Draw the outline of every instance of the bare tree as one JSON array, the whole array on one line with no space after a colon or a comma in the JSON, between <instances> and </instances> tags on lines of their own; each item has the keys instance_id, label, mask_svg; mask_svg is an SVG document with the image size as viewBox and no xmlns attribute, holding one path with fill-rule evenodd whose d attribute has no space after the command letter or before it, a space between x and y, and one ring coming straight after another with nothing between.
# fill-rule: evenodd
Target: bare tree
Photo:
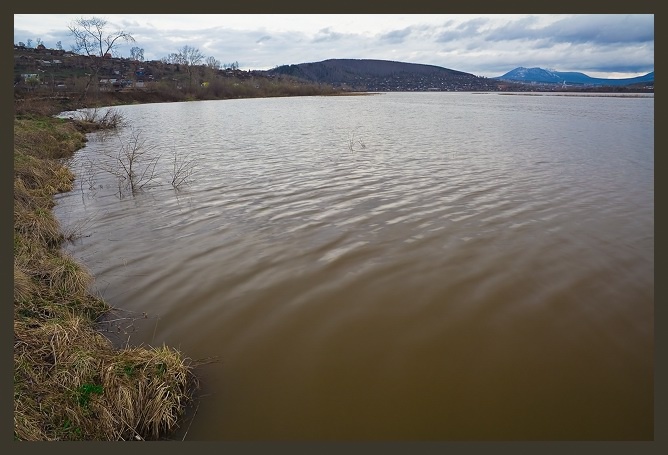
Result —
<instances>
[{"instance_id":1,"label":"bare tree","mask_svg":"<svg viewBox=\"0 0 668 455\"><path fill-rule=\"evenodd\" d=\"M210 57L207 57L206 62L207 67L212 68L210 69L216 70L220 69L221 65L221 62L216 59L212 56L208 56Z\"/></svg>"},{"instance_id":2,"label":"bare tree","mask_svg":"<svg viewBox=\"0 0 668 455\"><path fill-rule=\"evenodd\" d=\"M166 64L178 64L179 62L179 54L175 53L171 53L161 59L162 62Z\"/></svg>"},{"instance_id":3,"label":"bare tree","mask_svg":"<svg viewBox=\"0 0 668 455\"><path fill-rule=\"evenodd\" d=\"M107 21L97 17L81 18L76 20L68 27L75 40L75 45L72 46L73 51L89 56L89 64L91 71L83 93L81 99L85 98L92 81L97 79L99 72L101 68L102 60L106 54L112 54L116 53L118 45L122 42L134 42L135 40L129 33L119 30L111 32L107 32Z\"/></svg>"},{"instance_id":4,"label":"bare tree","mask_svg":"<svg viewBox=\"0 0 668 455\"><path fill-rule=\"evenodd\" d=\"M131 53L131 58L134 60L140 61L140 62L144 60L144 49L142 48L136 47L132 47L130 51Z\"/></svg>"},{"instance_id":5,"label":"bare tree","mask_svg":"<svg viewBox=\"0 0 668 455\"><path fill-rule=\"evenodd\" d=\"M205 56L196 48L186 45L178 50L177 58L177 62L185 67L188 75L189 81L189 87L192 88L192 81L193 67L201 64Z\"/></svg>"},{"instance_id":6,"label":"bare tree","mask_svg":"<svg viewBox=\"0 0 668 455\"><path fill-rule=\"evenodd\" d=\"M56 45L56 49L61 50L63 50L62 42L61 41L57 41Z\"/></svg>"}]
</instances>

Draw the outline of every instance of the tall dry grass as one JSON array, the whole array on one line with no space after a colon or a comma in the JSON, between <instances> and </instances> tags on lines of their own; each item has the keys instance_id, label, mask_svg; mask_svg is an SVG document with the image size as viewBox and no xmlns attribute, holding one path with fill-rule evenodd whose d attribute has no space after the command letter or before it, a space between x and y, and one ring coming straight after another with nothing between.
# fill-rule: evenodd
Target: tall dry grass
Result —
<instances>
[{"instance_id":1,"label":"tall dry grass","mask_svg":"<svg viewBox=\"0 0 668 455\"><path fill-rule=\"evenodd\" d=\"M91 329L89 318L73 316L67 319L50 318L40 323L15 320L15 343L14 362L15 438L22 440L155 440L163 438L175 430L185 407L191 399L196 379L192 372L193 364L178 351L167 347L155 348L140 347L117 350L105 336Z\"/></svg>"}]
</instances>

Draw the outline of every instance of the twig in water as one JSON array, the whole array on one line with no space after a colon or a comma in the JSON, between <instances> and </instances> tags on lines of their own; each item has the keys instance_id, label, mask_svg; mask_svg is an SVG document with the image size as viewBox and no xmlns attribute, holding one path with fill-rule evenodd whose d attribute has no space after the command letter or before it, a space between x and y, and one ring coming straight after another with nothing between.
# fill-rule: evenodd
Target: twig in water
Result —
<instances>
[{"instance_id":1,"label":"twig in water","mask_svg":"<svg viewBox=\"0 0 668 455\"><path fill-rule=\"evenodd\" d=\"M355 136L356 132L362 127L356 127L351 134L349 141L348 147L350 152L354 154L357 150L356 149L356 145L358 144L360 149L365 149L366 145L365 144L361 138L355 138Z\"/></svg>"},{"instance_id":2,"label":"twig in water","mask_svg":"<svg viewBox=\"0 0 668 455\"><path fill-rule=\"evenodd\" d=\"M198 400L198 403L194 413L191 419L184 435L182 439L182 441L184 441L187 435L190 428L199 408L199 406L200 402Z\"/></svg>"},{"instance_id":3,"label":"twig in water","mask_svg":"<svg viewBox=\"0 0 668 455\"><path fill-rule=\"evenodd\" d=\"M154 329L151 341L151 344L153 344L156 331L159 318L156 318L155 325L154 324Z\"/></svg>"}]
</instances>

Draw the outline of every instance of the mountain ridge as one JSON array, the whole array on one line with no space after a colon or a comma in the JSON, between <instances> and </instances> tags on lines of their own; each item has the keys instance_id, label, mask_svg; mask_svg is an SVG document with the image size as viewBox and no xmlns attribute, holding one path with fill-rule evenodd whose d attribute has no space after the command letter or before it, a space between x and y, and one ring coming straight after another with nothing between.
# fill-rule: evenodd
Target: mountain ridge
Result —
<instances>
[{"instance_id":1,"label":"mountain ridge","mask_svg":"<svg viewBox=\"0 0 668 455\"><path fill-rule=\"evenodd\" d=\"M331 84L335 86L374 91L447 91L470 90L498 90L498 85L497 81L460 71L433 65L373 59L328 59L321 61L279 66L266 72L273 75L286 75L313 82Z\"/></svg>"},{"instance_id":2,"label":"mountain ridge","mask_svg":"<svg viewBox=\"0 0 668 455\"><path fill-rule=\"evenodd\" d=\"M654 83L654 71L641 76L631 78L611 79L591 77L581 72L564 72L536 67L529 68L523 67L518 67L500 76L491 78L498 81L505 81L525 83L557 84L568 85L618 86L622 86L645 83Z\"/></svg>"}]
</instances>

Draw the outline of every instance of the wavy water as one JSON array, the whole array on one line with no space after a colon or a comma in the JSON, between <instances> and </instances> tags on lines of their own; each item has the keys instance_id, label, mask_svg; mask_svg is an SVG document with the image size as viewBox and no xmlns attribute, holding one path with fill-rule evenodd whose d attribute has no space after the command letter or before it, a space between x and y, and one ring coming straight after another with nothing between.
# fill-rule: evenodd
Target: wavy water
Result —
<instances>
[{"instance_id":1,"label":"wavy water","mask_svg":"<svg viewBox=\"0 0 668 455\"><path fill-rule=\"evenodd\" d=\"M81 235L65 248L95 273L95 290L125 315L125 325L114 326L124 342L174 345L193 358L217 357L219 362L201 368L203 397L187 429L187 439L216 440L398 440L653 439L654 176L654 98L538 96L462 93L394 93L371 96L232 100L118 107L131 122L118 139L93 137L69 164L78 176L73 192L58 196L55 212L64 228ZM156 180L133 195L102 165L131 133L141 131L147 149L162 155L155 170ZM198 166L189 183L176 190L169 184L175 153L178 160L194 159Z\"/></svg>"}]
</instances>

